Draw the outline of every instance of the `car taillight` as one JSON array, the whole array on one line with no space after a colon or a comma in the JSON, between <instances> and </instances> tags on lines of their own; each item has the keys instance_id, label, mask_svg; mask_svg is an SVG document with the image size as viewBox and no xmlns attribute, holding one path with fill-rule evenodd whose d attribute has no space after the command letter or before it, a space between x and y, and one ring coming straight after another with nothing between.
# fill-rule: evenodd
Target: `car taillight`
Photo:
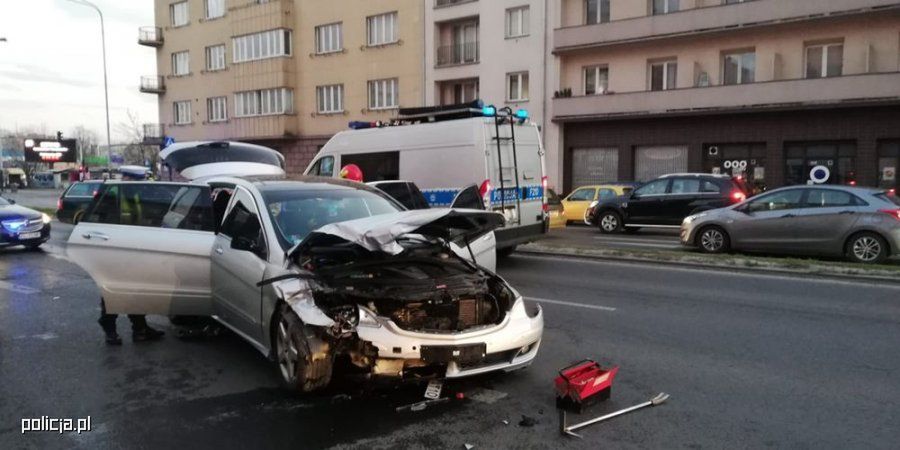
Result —
<instances>
[{"instance_id":1,"label":"car taillight","mask_svg":"<svg viewBox=\"0 0 900 450\"><path fill-rule=\"evenodd\" d=\"M893 188L888 190L888 195L892 196L896 194L896 190Z\"/></svg>"},{"instance_id":2,"label":"car taillight","mask_svg":"<svg viewBox=\"0 0 900 450\"><path fill-rule=\"evenodd\" d=\"M548 202L548 197L547 193L548 185L548 177L543 175L541 179L542 193L542 208L544 213L549 213L550 210Z\"/></svg>"},{"instance_id":3,"label":"car taillight","mask_svg":"<svg viewBox=\"0 0 900 450\"><path fill-rule=\"evenodd\" d=\"M900 220L900 209L880 209L879 212L887 214L897 220Z\"/></svg>"},{"instance_id":4,"label":"car taillight","mask_svg":"<svg viewBox=\"0 0 900 450\"><path fill-rule=\"evenodd\" d=\"M490 208L491 203L490 200L490 196L492 187L489 179L484 180L479 189L480 195L481 195L486 208Z\"/></svg>"},{"instance_id":5,"label":"car taillight","mask_svg":"<svg viewBox=\"0 0 900 450\"><path fill-rule=\"evenodd\" d=\"M57 210L62 210L63 206L63 203L62 198L59 198L57 201Z\"/></svg>"},{"instance_id":6,"label":"car taillight","mask_svg":"<svg viewBox=\"0 0 900 450\"><path fill-rule=\"evenodd\" d=\"M732 192L730 196L731 200L735 203L743 202L746 198L746 194L740 191L737 191L737 190Z\"/></svg>"},{"instance_id":7,"label":"car taillight","mask_svg":"<svg viewBox=\"0 0 900 450\"><path fill-rule=\"evenodd\" d=\"M851 186L856 186L857 184L858 183L854 180L851 180L848 184Z\"/></svg>"}]
</instances>

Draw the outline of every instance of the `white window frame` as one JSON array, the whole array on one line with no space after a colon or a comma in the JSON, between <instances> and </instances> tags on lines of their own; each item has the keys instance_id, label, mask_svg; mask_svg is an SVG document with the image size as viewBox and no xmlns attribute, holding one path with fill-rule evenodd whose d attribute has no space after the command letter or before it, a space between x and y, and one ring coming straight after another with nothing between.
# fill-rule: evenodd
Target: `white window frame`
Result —
<instances>
[{"instance_id":1,"label":"white window frame","mask_svg":"<svg viewBox=\"0 0 900 450\"><path fill-rule=\"evenodd\" d=\"M509 73L506 76L506 92L507 102L525 102L529 101L530 91L530 81L529 72L525 71ZM517 91L515 97L512 96L512 80L517 78ZM523 94L526 90L529 92L529 96L523 96ZM527 89L522 89L525 84L529 85Z\"/></svg>"},{"instance_id":2,"label":"white window frame","mask_svg":"<svg viewBox=\"0 0 900 450\"><path fill-rule=\"evenodd\" d=\"M677 88L677 59L672 59L668 60L660 60L648 62L648 90L653 91L652 83L653 83L652 75L654 66L662 66L663 72L662 87L661 91L669 90ZM674 64L676 76L674 80L669 80L669 66Z\"/></svg>"},{"instance_id":3,"label":"white window frame","mask_svg":"<svg viewBox=\"0 0 900 450\"><path fill-rule=\"evenodd\" d=\"M173 52L171 58L172 68L171 66L173 76L185 76L190 74L190 58L189 51L182 51L178 52Z\"/></svg>"},{"instance_id":4,"label":"white window frame","mask_svg":"<svg viewBox=\"0 0 900 450\"><path fill-rule=\"evenodd\" d=\"M590 25L606 23L610 21L611 0L584 0L584 10L585 24ZM597 16L593 18L595 21L591 21L589 15L589 2L597 2ZM603 20L604 10L606 10L606 21ZM606 8L603 7L605 3Z\"/></svg>"},{"instance_id":5,"label":"white window frame","mask_svg":"<svg viewBox=\"0 0 900 450\"><path fill-rule=\"evenodd\" d=\"M217 45L209 46L205 48L206 64L206 71L213 71L224 70L226 67L226 48L225 44L219 44Z\"/></svg>"},{"instance_id":6,"label":"white window frame","mask_svg":"<svg viewBox=\"0 0 900 450\"><path fill-rule=\"evenodd\" d=\"M530 7L526 5L506 9L506 21L505 38L518 38L530 35Z\"/></svg>"},{"instance_id":7,"label":"white window frame","mask_svg":"<svg viewBox=\"0 0 900 450\"><path fill-rule=\"evenodd\" d=\"M368 110L378 110L395 109L399 107L399 82L398 78L372 80L368 81Z\"/></svg>"},{"instance_id":8,"label":"white window frame","mask_svg":"<svg viewBox=\"0 0 900 450\"><path fill-rule=\"evenodd\" d=\"M583 89L584 95L603 95L608 91L609 73L608 65L594 65L583 67L582 73L583 79ZM595 86L593 86L593 93L589 93L588 84L588 76L589 72L593 72ZM600 72L606 72L606 86L600 86Z\"/></svg>"},{"instance_id":9,"label":"white window frame","mask_svg":"<svg viewBox=\"0 0 900 450\"><path fill-rule=\"evenodd\" d=\"M390 12L366 17L366 24L367 46L372 47L392 44L399 42L398 15L397 11Z\"/></svg>"},{"instance_id":10,"label":"white window frame","mask_svg":"<svg viewBox=\"0 0 900 450\"><path fill-rule=\"evenodd\" d=\"M210 20L219 18L224 17L225 13L225 0L204 0L205 8L205 16L206 20Z\"/></svg>"},{"instance_id":11,"label":"white window frame","mask_svg":"<svg viewBox=\"0 0 900 450\"><path fill-rule=\"evenodd\" d=\"M207 121L210 123L224 122L228 120L227 107L227 96L218 96L216 97L211 97L207 99Z\"/></svg>"},{"instance_id":12,"label":"white window frame","mask_svg":"<svg viewBox=\"0 0 900 450\"><path fill-rule=\"evenodd\" d=\"M674 9L670 9L670 0L663 0L663 10L658 12L654 10L654 0L649 0L650 4L650 15L661 15L668 14L680 11L680 0L676 0L676 5Z\"/></svg>"},{"instance_id":13,"label":"white window frame","mask_svg":"<svg viewBox=\"0 0 900 450\"><path fill-rule=\"evenodd\" d=\"M174 117L173 117L175 125L187 125L192 123L191 100L186 100L184 101L177 101L173 103L173 111Z\"/></svg>"},{"instance_id":14,"label":"white window frame","mask_svg":"<svg viewBox=\"0 0 900 450\"><path fill-rule=\"evenodd\" d=\"M336 84L332 85L318 86L316 89L317 114L336 114L345 112L343 104L344 98L344 88L343 84Z\"/></svg>"},{"instance_id":15,"label":"white window frame","mask_svg":"<svg viewBox=\"0 0 900 450\"><path fill-rule=\"evenodd\" d=\"M336 22L315 27L315 44L316 54L324 54L340 52L343 50L342 22Z\"/></svg>"},{"instance_id":16,"label":"white window frame","mask_svg":"<svg viewBox=\"0 0 900 450\"><path fill-rule=\"evenodd\" d=\"M232 63L240 63L260 60L281 57L289 57L292 53L292 31L287 29L279 28L261 32L233 37L232 40L233 56Z\"/></svg>"},{"instance_id":17,"label":"white window frame","mask_svg":"<svg viewBox=\"0 0 900 450\"><path fill-rule=\"evenodd\" d=\"M179 27L188 25L190 22L190 14L188 0L169 4L170 20L171 27Z\"/></svg>"},{"instance_id":18,"label":"white window frame","mask_svg":"<svg viewBox=\"0 0 900 450\"><path fill-rule=\"evenodd\" d=\"M274 88L270 89L266 89L236 92L234 95L234 117L251 117L289 114L293 113L293 90L289 88Z\"/></svg>"},{"instance_id":19,"label":"white window frame","mask_svg":"<svg viewBox=\"0 0 900 450\"><path fill-rule=\"evenodd\" d=\"M754 48L753 50L741 51L735 51L727 52L722 54L722 69L721 73L722 77L722 85L736 85L747 84L755 82L756 59L755 57L756 53ZM754 54L754 75L752 81L746 82L743 79L743 56L747 54ZM736 74L737 78L735 83L727 83L726 77L727 59L730 56L737 56L738 66Z\"/></svg>"},{"instance_id":20,"label":"white window frame","mask_svg":"<svg viewBox=\"0 0 900 450\"><path fill-rule=\"evenodd\" d=\"M821 48L822 53L821 60L821 67L819 76L814 78L827 78L829 77L827 73L829 60L828 59L828 51L830 47L842 47L841 68L841 73L834 76L839 76L843 75L843 58L844 42L828 42L830 43L812 44L806 45L804 51L804 77L808 79L809 59L809 50L816 48Z\"/></svg>"}]
</instances>

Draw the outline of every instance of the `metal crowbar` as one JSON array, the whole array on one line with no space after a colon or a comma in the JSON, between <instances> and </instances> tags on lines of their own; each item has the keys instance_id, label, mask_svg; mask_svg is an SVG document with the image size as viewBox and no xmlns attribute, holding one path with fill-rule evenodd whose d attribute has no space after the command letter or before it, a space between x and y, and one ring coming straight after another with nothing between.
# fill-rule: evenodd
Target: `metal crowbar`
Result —
<instances>
[{"instance_id":1,"label":"metal crowbar","mask_svg":"<svg viewBox=\"0 0 900 450\"><path fill-rule=\"evenodd\" d=\"M649 401L586 421L568 426L566 424L566 411L560 408L560 433L570 435L575 437L582 438L582 436L572 431L619 416L650 406L658 406L668 399L669 395L665 393L660 393Z\"/></svg>"}]
</instances>

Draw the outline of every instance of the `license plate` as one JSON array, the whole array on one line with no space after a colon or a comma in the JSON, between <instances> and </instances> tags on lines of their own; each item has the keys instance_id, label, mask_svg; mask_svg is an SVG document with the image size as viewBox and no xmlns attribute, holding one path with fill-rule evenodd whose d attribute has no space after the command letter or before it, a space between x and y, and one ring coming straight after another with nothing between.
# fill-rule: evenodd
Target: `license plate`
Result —
<instances>
[{"instance_id":1,"label":"license plate","mask_svg":"<svg viewBox=\"0 0 900 450\"><path fill-rule=\"evenodd\" d=\"M447 363L453 361L463 364L474 363L482 361L486 354L486 343L471 344L458 346L421 346L421 358L428 363Z\"/></svg>"},{"instance_id":2,"label":"license plate","mask_svg":"<svg viewBox=\"0 0 900 450\"><path fill-rule=\"evenodd\" d=\"M425 391L424 396L426 399L430 399L435 400L439 398L442 390L442 382L438 380L430 380Z\"/></svg>"},{"instance_id":3,"label":"license plate","mask_svg":"<svg viewBox=\"0 0 900 450\"><path fill-rule=\"evenodd\" d=\"M41 233L39 232L32 232L28 233L23 233L19 235L19 239L22 240L32 239L36 239L41 237Z\"/></svg>"}]
</instances>

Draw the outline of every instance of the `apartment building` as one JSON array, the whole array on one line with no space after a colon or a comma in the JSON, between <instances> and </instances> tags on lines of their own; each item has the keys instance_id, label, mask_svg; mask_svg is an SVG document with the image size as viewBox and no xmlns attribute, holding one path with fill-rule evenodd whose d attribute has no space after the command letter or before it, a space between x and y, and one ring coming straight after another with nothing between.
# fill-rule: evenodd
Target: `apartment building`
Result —
<instances>
[{"instance_id":1,"label":"apartment building","mask_svg":"<svg viewBox=\"0 0 900 450\"><path fill-rule=\"evenodd\" d=\"M499 108L507 106L514 110L523 109L528 111L532 120L541 127L542 135L546 135L549 127L554 127L546 112L547 79L556 70L549 40L552 29L546 19L548 9L554 0L423 0L425 4L424 44L425 104L429 106L458 104L480 99ZM544 144L549 167L555 161L556 149L552 139L545 138Z\"/></svg>"},{"instance_id":2,"label":"apartment building","mask_svg":"<svg viewBox=\"0 0 900 450\"><path fill-rule=\"evenodd\" d=\"M278 148L285 156L289 173L300 173L322 145L336 132L345 129L350 120L376 121L392 118L399 107L423 105L422 38L423 0L380 0L352 1L289 0L155 0L155 26L140 29L138 43L157 48L157 75L142 78L140 90L159 97L160 123L145 125L145 142L159 144L165 135L178 141L218 139L241 140Z\"/></svg>"},{"instance_id":3,"label":"apartment building","mask_svg":"<svg viewBox=\"0 0 900 450\"><path fill-rule=\"evenodd\" d=\"M552 52L558 59L559 71L550 105L552 120L561 127L561 173L565 191L577 185L616 181L646 180L663 173L692 171L741 175L761 189L809 182L812 167L825 166L830 174L827 182L896 188L900 151L900 1L884 0L557 0L549 19L553 23Z\"/></svg>"}]
</instances>

